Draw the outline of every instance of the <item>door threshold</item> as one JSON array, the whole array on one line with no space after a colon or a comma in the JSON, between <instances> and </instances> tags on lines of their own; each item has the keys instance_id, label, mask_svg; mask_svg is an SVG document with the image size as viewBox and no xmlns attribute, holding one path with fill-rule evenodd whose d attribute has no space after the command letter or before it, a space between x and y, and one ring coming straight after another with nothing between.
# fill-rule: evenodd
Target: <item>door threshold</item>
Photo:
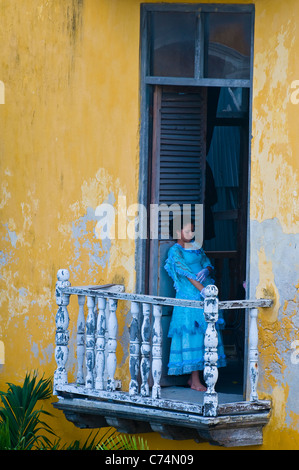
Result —
<instances>
[{"instance_id":1,"label":"door threshold","mask_svg":"<svg viewBox=\"0 0 299 470\"><path fill-rule=\"evenodd\" d=\"M163 387L161 391L161 398L166 399L183 402L202 405L203 403L204 392L194 390L189 387L170 386L168 387ZM226 392L218 392L218 404L234 403L244 401L244 398L242 394Z\"/></svg>"}]
</instances>

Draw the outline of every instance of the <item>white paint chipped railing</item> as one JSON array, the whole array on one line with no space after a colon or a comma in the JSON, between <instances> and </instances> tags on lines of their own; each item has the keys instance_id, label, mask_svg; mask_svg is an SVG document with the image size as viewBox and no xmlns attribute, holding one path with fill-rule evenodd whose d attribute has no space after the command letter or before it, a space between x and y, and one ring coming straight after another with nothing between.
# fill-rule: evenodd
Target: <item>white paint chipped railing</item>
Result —
<instances>
[{"instance_id":1,"label":"white paint chipped railing","mask_svg":"<svg viewBox=\"0 0 299 470\"><path fill-rule=\"evenodd\" d=\"M249 371L251 387L250 401L258 400L257 392L258 370L258 334L257 321L258 307L270 307L272 302L267 299L218 302L218 290L216 286L206 288L207 296L203 302L189 300L125 293L123 286L118 285L71 287L68 270L58 270L56 288L56 300L58 307L56 318L56 341L55 356L57 367L54 376L54 392L68 383L66 367L68 356L69 328L69 318L68 309L70 294L78 297L79 310L77 322L77 385L90 389L114 392L116 388L115 374L117 365L116 353L118 326L116 310L118 300L130 301L132 318L130 327L129 364L130 377L129 396L150 397L150 373L152 378L151 399L161 399L162 349L162 306L167 305L203 308L207 327L205 335L204 374L207 390L204 394L203 409L204 416L217 416L218 397L215 387L218 377L217 360L218 335L216 328L219 309L237 308L250 309L249 350ZM85 322L84 309L85 299L87 299L88 314Z\"/></svg>"}]
</instances>

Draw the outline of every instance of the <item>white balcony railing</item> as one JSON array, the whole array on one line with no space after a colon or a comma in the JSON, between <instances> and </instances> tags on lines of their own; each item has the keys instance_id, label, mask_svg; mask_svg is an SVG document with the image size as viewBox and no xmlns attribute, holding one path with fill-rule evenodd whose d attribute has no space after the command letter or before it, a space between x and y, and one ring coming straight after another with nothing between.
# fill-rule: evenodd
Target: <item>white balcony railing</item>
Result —
<instances>
[{"instance_id":1,"label":"white balcony railing","mask_svg":"<svg viewBox=\"0 0 299 470\"><path fill-rule=\"evenodd\" d=\"M203 417L216 417L218 412L218 395L215 388L218 377L217 362L218 358L217 349L218 340L216 326L219 309L237 308L250 309L249 348L249 372L251 388L250 402L257 402L258 360L258 330L257 323L258 307L269 307L272 302L268 299L219 302L217 297L218 291L215 286L208 286L207 296L204 302L126 293L121 285L71 287L67 269L58 270L56 289L56 300L58 307L56 318L56 341L55 356L57 367L54 376L54 394L60 394L64 391L79 390L81 395L94 391L96 396L107 398L111 397L132 400L147 404L152 399L157 407L161 399L162 347L162 328L161 321L163 305L173 305L203 308L207 327L205 335L204 374L207 390L204 394L202 413ZM129 361L130 383L128 392L118 390L115 374L117 363L116 353L118 332L117 307L118 300L130 301L131 321L130 329ZM77 382L70 387L68 380L67 368L69 341L69 318L68 307L71 294L77 296L79 305L77 323ZM84 311L85 300L87 304L88 314L85 320Z\"/></svg>"}]
</instances>

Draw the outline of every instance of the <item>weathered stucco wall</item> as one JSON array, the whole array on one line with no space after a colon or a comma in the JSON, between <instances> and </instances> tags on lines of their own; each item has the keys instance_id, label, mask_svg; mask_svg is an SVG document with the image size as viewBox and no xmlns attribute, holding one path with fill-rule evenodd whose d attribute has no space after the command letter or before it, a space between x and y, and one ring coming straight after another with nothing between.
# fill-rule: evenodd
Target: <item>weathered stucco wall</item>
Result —
<instances>
[{"instance_id":1,"label":"weathered stucco wall","mask_svg":"<svg viewBox=\"0 0 299 470\"><path fill-rule=\"evenodd\" d=\"M298 289L298 165L299 140L297 128L299 108L295 83L299 76L298 50L299 42L298 20L299 16L299 5L297 1L289 0L285 2L256 2L256 16L253 95L252 131L250 229L250 295L261 297L271 296L275 303L270 311L261 311L259 319L261 377L259 385L260 395L272 398L274 407L271 421L265 432L265 443L275 448L283 447L298 448L299 440L299 378L298 348L299 344Z\"/></svg>"},{"instance_id":2,"label":"weathered stucco wall","mask_svg":"<svg viewBox=\"0 0 299 470\"><path fill-rule=\"evenodd\" d=\"M98 284L110 282L124 283L128 290L133 290L135 277L134 243L128 239L114 243L101 242L95 236L95 209L103 201L115 201L120 193L127 196L128 205L137 200L138 160L139 72L139 6L129 12L126 2L67 0L26 0L22 3L11 0L0 0L1 78L5 85L5 104L0 107L1 125L1 290L0 338L5 345L5 363L0 374L1 388L6 381L20 382L26 371L36 369L48 376L55 370L54 345L56 307L54 295L57 269L69 266L72 284ZM81 433L59 413L59 429L70 439ZM75 366L73 346L75 339L74 321L70 326L71 334L70 366L73 373ZM127 350L119 344L118 355L121 364L127 359ZM69 310L71 318L76 319L77 307L73 301ZM122 334L125 323L125 310L120 317L119 333ZM126 386L127 375L123 367L118 374Z\"/></svg>"},{"instance_id":3,"label":"weathered stucco wall","mask_svg":"<svg viewBox=\"0 0 299 470\"><path fill-rule=\"evenodd\" d=\"M112 202L117 210L118 195L126 195L128 205L137 201L138 188L139 133L139 0L23 0L0 0L1 79L5 85L5 104L0 106L1 198L1 259L0 338L5 347L5 362L0 375L0 389L6 381L21 382L26 371L36 369L48 376L55 370L54 349L55 319L56 310L54 292L57 269L69 266L72 284L117 282L125 284L128 291L133 291L135 282L135 246L133 240L101 241L95 236L95 207L104 202ZM298 339L298 314L296 309L297 271L295 253L297 232L298 150L297 123L299 106L292 102L292 82L299 79L298 51L299 45L298 19L299 9L296 0L278 1L256 0L256 11L251 170L250 237L250 288L252 296L273 296L275 303L272 310L260 314L261 358L260 396L272 396L274 404L273 417L265 432L265 448L292 447L299 440L298 413L298 372L299 364L295 364L292 343ZM147 436L151 448L184 449L211 448L188 441L172 443L156 436ZM57 413L59 434L70 440L83 434ZM74 349L74 322L71 326L70 356L71 374L75 371ZM118 347L118 359L122 366L127 364L127 348L124 340ZM125 308L121 305L119 334L126 330ZM127 367L118 367L117 375L127 385ZM71 318L76 317L77 307L72 301L69 310Z\"/></svg>"}]
</instances>

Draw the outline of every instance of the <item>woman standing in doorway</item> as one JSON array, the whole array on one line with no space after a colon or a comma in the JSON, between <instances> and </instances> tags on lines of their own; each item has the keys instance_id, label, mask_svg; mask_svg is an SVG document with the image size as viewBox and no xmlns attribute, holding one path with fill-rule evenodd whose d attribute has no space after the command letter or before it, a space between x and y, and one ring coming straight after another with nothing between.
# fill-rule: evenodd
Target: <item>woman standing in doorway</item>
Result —
<instances>
[{"instance_id":1,"label":"woman standing in doorway","mask_svg":"<svg viewBox=\"0 0 299 470\"><path fill-rule=\"evenodd\" d=\"M204 369L204 339L206 328L203 309L175 306L173 312L168 334L171 339L171 345L168 369L168 375L192 374L188 382L192 389L205 392L206 388L200 380L199 371ZM202 301L205 296L205 286L215 283L211 277L213 268L203 249L194 242L194 223L184 224L181 230L176 232L177 242L170 248L164 268L173 280L176 293L176 298ZM222 340L219 329L224 327L224 319L220 316L216 326L218 333L218 367L224 367L226 362Z\"/></svg>"}]
</instances>

